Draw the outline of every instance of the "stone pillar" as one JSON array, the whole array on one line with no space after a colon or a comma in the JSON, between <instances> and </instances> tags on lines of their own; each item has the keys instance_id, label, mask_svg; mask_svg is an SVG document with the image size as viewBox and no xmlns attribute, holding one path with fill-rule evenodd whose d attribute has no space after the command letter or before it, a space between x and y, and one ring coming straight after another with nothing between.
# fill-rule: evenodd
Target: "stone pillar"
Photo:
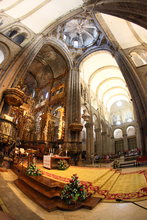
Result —
<instances>
[{"instance_id":1,"label":"stone pillar","mask_svg":"<svg viewBox=\"0 0 147 220\"><path fill-rule=\"evenodd\" d=\"M105 132L103 132L101 133L102 137L102 154L106 154L106 150L107 138L107 133Z\"/></svg>"},{"instance_id":2,"label":"stone pillar","mask_svg":"<svg viewBox=\"0 0 147 220\"><path fill-rule=\"evenodd\" d=\"M67 143L71 142L72 143L71 150L77 151L81 151L81 142L82 144L81 137L81 131L83 127L81 123L81 107L80 100L81 98L79 80L79 71L78 67L74 66L73 66L69 74L68 88L67 93L66 114L66 126L65 131L66 129L65 138L65 142Z\"/></svg>"},{"instance_id":3,"label":"stone pillar","mask_svg":"<svg viewBox=\"0 0 147 220\"><path fill-rule=\"evenodd\" d=\"M138 126L136 126L136 140L137 148L142 149L141 142L140 131Z\"/></svg>"},{"instance_id":4,"label":"stone pillar","mask_svg":"<svg viewBox=\"0 0 147 220\"><path fill-rule=\"evenodd\" d=\"M110 134L107 135L107 140L106 147L107 145L106 149L106 153L110 154L111 152L111 141Z\"/></svg>"},{"instance_id":5,"label":"stone pillar","mask_svg":"<svg viewBox=\"0 0 147 220\"><path fill-rule=\"evenodd\" d=\"M91 155L94 154L94 150L92 146L93 146L93 124L88 122L87 122L85 126L86 128L86 152L87 162L91 162Z\"/></svg>"},{"instance_id":6,"label":"stone pillar","mask_svg":"<svg viewBox=\"0 0 147 220\"><path fill-rule=\"evenodd\" d=\"M112 136L111 139L111 153L114 154L115 154L115 143L114 136Z\"/></svg>"},{"instance_id":7,"label":"stone pillar","mask_svg":"<svg viewBox=\"0 0 147 220\"><path fill-rule=\"evenodd\" d=\"M95 128L96 138L96 154L101 155L102 155L102 141L101 130L102 129L98 128L96 130Z\"/></svg>"},{"instance_id":8,"label":"stone pillar","mask_svg":"<svg viewBox=\"0 0 147 220\"><path fill-rule=\"evenodd\" d=\"M124 151L128 151L128 145L127 134L123 134L124 147Z\"/></svg>"}]
</instances>

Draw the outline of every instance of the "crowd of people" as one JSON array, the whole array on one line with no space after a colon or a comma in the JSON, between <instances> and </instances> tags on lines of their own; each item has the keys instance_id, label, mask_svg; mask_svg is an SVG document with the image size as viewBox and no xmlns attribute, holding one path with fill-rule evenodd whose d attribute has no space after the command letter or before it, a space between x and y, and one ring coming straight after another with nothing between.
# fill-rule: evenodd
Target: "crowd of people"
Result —
<instances>
[{"instance_id":1,"label":"crowd of people","mask_svg":"<svg viewBox=\"0 0 147 220\"><path fill-rule=\"evenodd\" d=\"M134 148L136 149L127 150L129 151L120 152L113 154L105 154L101 155L97 154L91 154L91 163L108 163L114 161L116 159L121 157L122 156L127 157L136 156L141 154L141 150L138 148ZM82 159L83 161L85 160L86 162L86 151L83 151L82 154Z\"/></svg>"}]
</instances>

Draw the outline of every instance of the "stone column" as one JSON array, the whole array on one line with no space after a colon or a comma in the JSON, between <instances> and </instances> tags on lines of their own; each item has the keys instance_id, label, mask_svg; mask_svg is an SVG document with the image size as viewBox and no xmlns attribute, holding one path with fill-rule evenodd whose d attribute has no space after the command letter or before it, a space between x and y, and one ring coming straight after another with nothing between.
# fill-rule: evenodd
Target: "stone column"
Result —
<instances>
[{"instance_id":1,"label":"stone column","mask_svg":"<svg viewBox=\"0 0 147 220\"><path fill-rule=\"evenodd\" d=\"M137 148L142 149L141 142L140 131L138 126L134 127L136 128L136 140Z\"/></svg>"},{"instance_id":2,"label":"stone column","mask_svg":"<svg viewBox=\"0 0 147 220\"><path fill-rule=\"evenodd\" d=\"M107 153L109 153L107 154L111 153L111 141L110 134L108 134L107 137L107 143L106 147L107 145L106 152Z\"/></svg>"},{"instance_id":3,"label":"stone column","mask_svg":"<svg viewBox=\"0 0 147 220\"><path fill-rule=\"evenodd\" d=\"M124 151L128 151L128 145L127 134L123 134L124 147Z\"/></svg>"},{"instance_id":4,"label":"stone column","mask_svg":"<svg viewBox=\"0 0 147 220\"><path fill-rule=\"evenodd\" d=\"M112 136L111 139L111 153L114 154L115 154L115 143L114 136Z\"/></svg>"},{"instance_id":5,"label":"stone column","mask_svg":"<svg viewBox=\"0 0 147 220\"><path fill-rule=\"evenodd\" d=\"M70 142L72 143L71 150L77 151L81 151L81 142L82 144L81 137L81 131L83 127L81 123L81 107L80 100L81 98L79 80L79 70L77 66L73 66L69 74L68 88L67 93L66 114L66 129L65 142Z\"/></svg>"},{"instance_id":6,"label":"stone column","mask_svg":"<svg viewBox=\"0 0 147 220\"><path fill-rule=\"evenodd\" d=\"M106 154L106 150L107 138L107 133L105 132L103 132L101 133L102 137L102 154Z\"/></svg>"},{"instance_id":7,"label":"stone column","mask_svg":"<svg viewBox=\"0 0 147 220\"><path fill-rule=\"evenodd\" d=\"M88 122L87 122L85 126L86 128L86 150L87 162L91 162L91 154L94 154L94 149L92 148L93 144L93 129L92 131L93 127L93 124Z\"/></svg>"},{"instance_id":8,"label":"stone column","mask_svg":"<svg viewBox=\"0 0 147 220\"><path fill-rule=\"evenodd\" d=\"M96 138L96 154L101 155L102 153L102 141L101 130L102 129L98 128L96 130L95 128Z\"/></svg>"}]
</instances>

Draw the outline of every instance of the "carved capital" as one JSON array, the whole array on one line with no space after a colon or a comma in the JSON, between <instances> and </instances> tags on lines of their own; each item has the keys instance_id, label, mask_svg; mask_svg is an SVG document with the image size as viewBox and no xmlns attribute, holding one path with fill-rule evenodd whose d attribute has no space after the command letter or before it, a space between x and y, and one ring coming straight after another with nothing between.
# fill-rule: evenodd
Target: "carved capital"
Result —
<instances>
[{"instance_id":1,"label":"carved capital","mask_svg":"<svg viewBox=\"0 0 147 220\"><path fill-rule=\"evenodd\" d=\"M123 134L123 137L127 137L127 134Z\"/></svg>"},{"instance_id":2,"label":"carved capital","mask_svg":"<svg viewBox=\"0 0 147 220\"><path fill-rule=\"evenodd\" d=\"M88 123L88 121L85 125L86 128L90 128L93 124L92 123Z\"/></svg>"},{"instance_id":3,"label":"carved capital","mask_svg":"<svg viewBox=\"0 0 147 220\"><path fill-rule=\"evenodd\" d=\"M106 132L101 132L101 133L103 136L107 134Z\"/></svg>"},{"instance_id":4,"label":"carved capital","mask_svg":"<svg viewBox=\"0 0 147 220\"><path fill-rule=\"evenodd\" d=\"M96 128L95 131L96 132L100 132L102 130L100 128Z\"/></svg>"}]
</instances>

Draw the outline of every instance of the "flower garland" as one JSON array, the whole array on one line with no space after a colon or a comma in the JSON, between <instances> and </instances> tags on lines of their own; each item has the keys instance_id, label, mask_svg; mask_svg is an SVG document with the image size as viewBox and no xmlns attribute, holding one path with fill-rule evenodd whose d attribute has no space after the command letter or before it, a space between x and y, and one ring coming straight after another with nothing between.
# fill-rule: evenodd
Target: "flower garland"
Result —
<instances>
[{"instance_id":1,"label":"flower garland","mask_svg":"<svg viewBox=\"0 0 147 220\"><path fill-rule=\"evenodd\" d=\"M27 175L34 176L38 176L42 175L42 174L41 170L38 169L35 164L32 164L27 168L26 173Z\"/></svg>"},{"instance_id":2,"label":"flower garland","mask_svg":"<svg viewBox=\"0 0 147 220\"><path fill-rule=\"evenodd\" d=\"M115 169L119 168L120 164L118 160L114 160L112 165L113 167L113 169Z\"/></svg>"},{"instance_id":3,"label":"flower garland","mask_svg":"<svg viewBox=\"0 0 147 220\"><path fill-rule=\"evenodd\" d=\"M88 191L86 190L84 185L80 184L80 180L79 182L77 174L74 174L71 179L69 184L65 185L65 186L60 196L62 200L66 202L68 204L74 204L78 201L80 202L85 200L87 200L85 199L89 197Z\"/></svg>"},{"instance_id":4,"label":"flower garland","mask_svg":"<svg viewBox=\"0 0 147 220\"><path fill-rule=\"evenodd\" d=\"M59 170L64 170L68 168L69 166L69 165L66 160L59 160L59 161L57 166Z\"/></svg>"}]
</instances>

